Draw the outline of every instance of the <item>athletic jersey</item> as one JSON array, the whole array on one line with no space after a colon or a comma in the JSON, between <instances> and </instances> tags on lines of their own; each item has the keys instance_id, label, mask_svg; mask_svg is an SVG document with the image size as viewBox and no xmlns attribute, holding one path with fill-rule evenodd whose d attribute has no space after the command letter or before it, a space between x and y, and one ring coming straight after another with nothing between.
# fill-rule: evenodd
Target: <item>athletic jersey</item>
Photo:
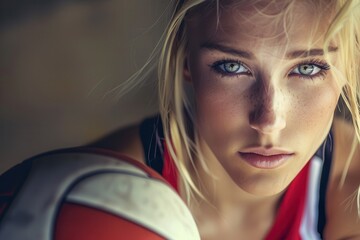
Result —
<instances>
[{"instance_id":1,"label":"athletic jersey","mask_svg":"<svg viewBox=\"0 0 360 240\"><path fill-rule=\"evenodd\" d=\"M332 157L331 150L331 141L326 141L290 184L283 196L281 202L277 215L273 224L265 239L270 240L288 239L295 240L299 239L310 240L322 239L324 227L326 223L325 203L325 198ZM140 127L140 133L145 155L146 164L158 172L178 191L177 173L176 169L165 144L163 130L160 116L156 116L143 121Z\"/></svg>"}]
</instances>

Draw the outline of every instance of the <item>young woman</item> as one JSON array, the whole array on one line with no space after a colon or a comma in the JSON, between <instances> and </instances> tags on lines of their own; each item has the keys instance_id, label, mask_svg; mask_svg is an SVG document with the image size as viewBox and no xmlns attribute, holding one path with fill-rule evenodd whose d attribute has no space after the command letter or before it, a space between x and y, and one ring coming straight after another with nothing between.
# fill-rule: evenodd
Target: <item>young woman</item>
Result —
<instances>
[{"instance_id":1,"label":"young woman","mask_svg":"<svg viewBox=\"0 0 360 240\"><path fill-rule=\"evenodd\" d=\"M359 137L360 129L359 101L360 61L359 37L360 33L360 1L355 0L180 0L175 3L175 11L165 35L158 65L159 77L160 115L146 120L139 125L124 129L91 145L93 147L115 150L146 164L158 171L170 182L186 202L196 222L202 239L360 239L359 199L360 167ZM334 118L336 109L340 113ZM129 84L137 85L135 80Z\"/></svg>"},{"instance_id":2,"label":"young woman","mask_svg":"<svg viewBox=\"0 0 360 240\"><path fill-rule=\"evenodd\" d=\"M160 117L145 120L141 125L123 130L100 142L98 146L110 148L124 153L153 167L172 183L186 201L197 223L202 239L360 239L359 200L360 169L358 96L360 76L360 54L359 50L360 22L360 2L356 0L257 0L253 1L227 0L212 1L186 0L176 2L176 9L166 33L159 64ZM350 115L350 122L344 119ZM336 109L340 113L334 117Z\"/></svg>"}]
</instances>

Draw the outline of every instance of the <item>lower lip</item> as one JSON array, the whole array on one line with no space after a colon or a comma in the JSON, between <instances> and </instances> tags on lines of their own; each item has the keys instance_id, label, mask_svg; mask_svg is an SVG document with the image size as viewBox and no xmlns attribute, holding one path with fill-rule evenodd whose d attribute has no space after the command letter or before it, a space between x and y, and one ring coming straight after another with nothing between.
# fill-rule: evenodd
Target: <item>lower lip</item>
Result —
<instances>
[{"instance_id":1,"label":"lower lip","mask_svg":"<svg viewBox=\"0 0 360 240\"><path fill-rule=\"evenodd\" d=\"M249 164L254 167L262 169L271 169L279 167L285 163L294 154L280 154L268 156L266 156L254 153L239 153L242 158L243 159Z\"/></svg>"}]
</instances>

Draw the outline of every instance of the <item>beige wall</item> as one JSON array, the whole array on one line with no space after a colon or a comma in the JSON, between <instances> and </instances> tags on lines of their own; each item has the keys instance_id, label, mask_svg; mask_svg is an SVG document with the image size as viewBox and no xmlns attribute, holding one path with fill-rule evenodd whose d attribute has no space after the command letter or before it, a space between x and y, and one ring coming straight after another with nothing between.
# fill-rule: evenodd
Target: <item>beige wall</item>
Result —
<instances>
[{"instance_id":1,"label":"beige wall","mask_svg":"<svg viewBox=\"0 0 360 240\"><path fill-rule=\"evenodd\" d=\"M155 89L154 83L118 100L115 92L107 93L113 89L122 81L127 78L143 64L157 41L165 23L165 18L158 19L165 10L168 0L103 0L101 1L81 1L54 6L46 12L32 12L25 18L21 18L15 23L1 28L0 35L0 172L32 155L57 148L80 145L95 139L110 131L130 123L138 121L145 116L153 114L156 110L156 97L153 93Z\"/></svg>"}]
</instances>

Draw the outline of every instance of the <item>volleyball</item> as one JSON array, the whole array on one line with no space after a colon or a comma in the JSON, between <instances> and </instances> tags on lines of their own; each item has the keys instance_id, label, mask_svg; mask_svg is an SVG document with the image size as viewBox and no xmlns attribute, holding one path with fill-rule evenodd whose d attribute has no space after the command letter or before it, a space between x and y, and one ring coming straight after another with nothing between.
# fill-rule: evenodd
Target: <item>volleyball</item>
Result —
<instances>
[{"instance_id":1,"label":"volleyball","mask_svg":"<svg viewBox=\"0 0 360 240\"><path fill-rule=\"evenodd\" d=\"M124 239L137 240L184 239L193 240L200 239L194 219L183 201L175 191L156 172L144 165L127 157L110 151L85 148L79 148L48 153L30 159L32 165L26 179L3 217L0 226L0 239L17 240L107 240Z\"/></svg>"}]
</instances>

